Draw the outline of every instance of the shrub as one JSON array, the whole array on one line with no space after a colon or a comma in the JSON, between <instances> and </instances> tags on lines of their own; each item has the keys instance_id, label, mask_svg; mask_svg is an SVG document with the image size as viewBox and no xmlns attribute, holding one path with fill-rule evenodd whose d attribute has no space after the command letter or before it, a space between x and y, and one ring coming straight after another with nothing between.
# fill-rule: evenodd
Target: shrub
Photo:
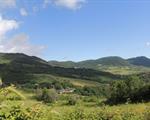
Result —
<instances>
[{"instance_id":1,"label":"shrub","mask_svg":"<svg viewBox=\"0 0 150 120\"><path fill-rule=\"evenodd\" d=\"M56 90L52 89L49 89L45 88L43 89L38 89L37 92L37 99L46 103L52 103L56 101L58 96Z\"/></svg>"},{"instance_id":2,"label":"shrub","mask_svg":"<svg viewBox=\"0 0 150 120\"><path fill-rule=\"evenodd\" d=\"M111 88L110 93L111 91L110 97L109 97L107 102L111 104L116 104L129 102L129 100L133 103L145 101L149 101L150 99L150 93L149 95L150 89L150 85L144 84L144 82L137 77L132 77L134 76L130 77L127 80L123 81L115 81L111 84Z\"/></svg>"},{"instance_id":3,"label":"shrub","mask_svg":"<svg viewBox=\"0 0 150 120\"><path fill-rule=\"evenodd\" d=\"M2 88L0 90L0 102L1 102L5 100L24 100L25 99L24 95L23 95L13 86L8 86L10 87Z\"/></svg>"},{"instance_id":4,"label":"shrub","mask_svg":"<svg viewBox=\"0 0 150 120\"><path fill-rule=\"evenodd\" d=\"M13 107L6 109L8 110L0 109L0 120L40 120L42 115L41 108L40 110L39 106L34 106L31 108L24 108L21 106L11 106Z\"/></svg>"},{"instance_id":5,"label":"shrub","mask_svg":"<svg viewBox=\"0 0 150 120\"><path fill-rule=\"evenodd\" d=\"M72 96L70 96L68 101L67 105L76 105L78 100L78 97L74 95Z\"/></svg>"},{"instance_id":6,"label":"shrub","mask_svg":"<svg viewBox=\"0 0 150 120\"><path fill-rule=\"evenodd\" d=\"M97 102L98 100L99 99L95 96L92 96L88 97L84 97L83 100L85 102Z\"/></svg>"},{"instance_id":7,"label":"shrub","mask_svg":"<svg viewBox=\"0 0 150 120\"><path fill-rule=\"evenodd\" d=\"M83 88L81 87L76 87L75 93L76 93L80 95L87 96L104 96L106 92L106 90L102 87L103 88L97 87L92 87L84 86Z\"/></svg>"}]
</instances>

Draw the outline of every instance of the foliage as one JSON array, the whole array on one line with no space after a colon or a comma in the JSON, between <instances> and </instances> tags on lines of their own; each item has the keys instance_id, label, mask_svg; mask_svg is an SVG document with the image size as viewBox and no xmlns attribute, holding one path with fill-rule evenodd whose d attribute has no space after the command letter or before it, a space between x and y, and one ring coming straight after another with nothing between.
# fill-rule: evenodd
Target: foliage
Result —
<instances>
[{"instance_id":1,"label":"foliage","mask_svg":"<svg viewBox=\"0 0 150 120\"><path fill-rule=\"evenodd\" d=\"M24 100L25 99L24 95L22 95L19 91L18 92L14 86L8 86L10 87L2 88L0 90L0 102L4 101L5 100Z\"/></svg>"},{"instance_id":2,"label":"foliage","mask_svg":"<svg viewBox=\"0 0 150 120\"><path fill-rule=\"evenodd\" d=\"M36 95L37 99L46 103L52 103L56 101L57 100L57 96L58 96L56 91L53 89L49 89L45 88L43 89L39 89L36 91L37 95L37 97Z\"/></svg>"},{"instance_id":3,"label":"foliage","mask_svg":"<svg viewBox=\"0 0 150 120\"><path fill-rule=\"evenodd\" d=\"M136 102L149 101L150 99L150 94L149 96L150 90L150 85L146 84L136 76L131 76L133 77L129 77L127 80L123 81L114 81L111 85L111 93L110 97L109 97L107 102L109 102L111 104L115 104L129 102L127 101Z\"/></svg>"},{"instance_id":4,"label":"foliage","mask_svg":"<svg viewBox=\"0 0 150 120\"><path fill-rule=\"evenodd\" d=\"M34 106L31 108L24 108L20 106L12 106L12 107L6 110L4 108L0 109L0 120L40 120L42 112L41 111L39 107L40 106Z\"/></svg>"},{"instance_id":5,"label":"foliage","mask_svg":"<svg viewBox=\"0 0 150 120\"><path fill-rule=\"evenodd\" d=\"M65 89L69 87L71 87L72 89L73 85L68 81L62 81L64 82L59 81L55 81L57 80L51 82L47 81L49 82L45 81L47 82L42 82L38 84L37 85L38 88L49 88L47 89L55 88L57 90Z\"/></svg>"},{"instance_id":6,"label":"foliage","mask_svg":"<svg viewBox=\"0 0 150 120\"><path fill-rule=\"evenodd\" d=\"M106 86L96 87L91 87L85 86L83 87L77 87L75 91L75 93L85 96L105 96L107 92L107 87Z\"/></svg>"},{"instance_id":7,"label":"foliage","mask_svg":"<svg viewBox=\"0 0 150 120\"><path fill-rule=\"evenodd\" d=\"M137 112L131 109L124 111L123 111L119 109L111 110L107 110L107 107L103 107L102 109L98 110L94 110L90 112L87 112L85 109L81 108L76 108L70 111L65 112L65 113L58 116L56 115L55 119L52 120L61 120L59 119L64 120L149 120L149 116L150 112L148 108L146 109L144 110L146 111L141 111L137 113Z\"/></svg>"},{"instance_id":8,"label":"foliage","mask_svg":"<svg viewBox=\"0 0 150 120\"><path fill-rule=\"evenodd\" d=\"M78 101L79 97L75 95L71 95L73 96L69 96L68 100L67 105L76 105Z\"/></svg>"}]
</instances>

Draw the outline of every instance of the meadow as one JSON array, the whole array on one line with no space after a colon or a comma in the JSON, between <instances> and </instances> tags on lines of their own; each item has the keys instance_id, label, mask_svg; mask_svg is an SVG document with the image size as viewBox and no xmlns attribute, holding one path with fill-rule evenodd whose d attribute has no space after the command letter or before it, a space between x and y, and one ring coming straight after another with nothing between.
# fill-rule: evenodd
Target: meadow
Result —
<instances>
[{"instance_id":1,"label":"meadow","mask_svg":"<svg viewBox=\"0 0 150 120\"><path fill-rule=\"evenodd\" d=\"M0 81L0 120L150 120L150 82L149 80L150 76L149 72L145 72L150 68L136 66L135 68L126 61L115 57L115 61L111 58L107 58L109 62L102 61L106 64L117 64L117 66L103 67L103 70L101 71L94 69L81 68L75 68L77 67L70 68L51 66L48 62L36 57L29 56L22 54L1 54ZM119 64L116 62L119 60ZM94 63L94 67L95 69L95 61ZM93 66L93 61L91 65ZM85 65L90 65L86 63ZM142 73L139 71L143 71Z\"/></svg>"},{"instance_id":2,"label":"meadow","mask_svg":"<svg viewBox=\"0 0 150 120\"><path fill-rule=\"evenodd\" d=\"M55 102L51 103L45 103L40 101L36 101L34 92L32 90L27 92L28 91L18 89L13 86L4 89L2 90L1 88L0 105L0 120L150 120L150 103L141 103L133 104L129 103L110 106L111 105L106 105L102 102L106 99L105 98L93 96L83 96L72 94L59 94L57 99ZM77 99L75 104L72 105L68 104L68 101L71 96L76 96Z\"/></svg>"}]
</instances>

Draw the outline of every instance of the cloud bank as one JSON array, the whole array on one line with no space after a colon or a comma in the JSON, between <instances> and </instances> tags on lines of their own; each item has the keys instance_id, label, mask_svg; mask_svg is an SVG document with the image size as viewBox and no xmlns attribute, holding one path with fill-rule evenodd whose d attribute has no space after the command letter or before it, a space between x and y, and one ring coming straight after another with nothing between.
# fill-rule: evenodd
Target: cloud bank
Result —
<instances>
[{"instance_id":1,"label":"cloud bank","mask_svg":"<svg viewBox=\"0 0 150 120\"><path fill-rule=\"evenodd\" d=\"M83 3L87 2L84 0L45 0L44 3L46 7L48 4L54 4L59 7L64 7L72 10L76 10L81 8L83 4Z\"/></svg>"},{"instance_id":2,"label":"cloud bank","mask_svg":"<svg viewBox=\"0 0 150 120\"><path fill-rule=\"evenodd\" d=\"M9 7L9 8L17 6L16 5L16 0L0 0L0 7L4 8Z\"/></svg>"},{"instance_id":3,"label":"cloud bank","mask_svg":"<svg viewBox=\"0 0 150 120\"><path fill-rule=\"evenodd\" d=\"M7 35L7 32L14 30L18 28L19 28L19 22L18 22L15 20L8 20L1 17L0 18L0 52L7 53L22 53L33 56L40 56L45 48L44 46L40 45L35 45L30 43L29 38L26 34L20 34L16 35L11 38L7 38L6 33Z\"/></svg>"},{"instance_id":4,"label":"cloud bank","mask_svg":"<svg viewBox=\"0 0 150 120\"><path fill-rule=\"evenodd\" d=\"M32 6L32 10L31 8L27 8L25 4L29 4L32 2L29 0L20 0L18 4L18 1L16 0L0 0L0 52L9 53L23 53L34 56L40 56L43 51L45 47L41 45L35 45L30 42L28 35L24 34L18 34L8 38L7 34L9 31L13 31L19 28L20 26L19 22L16 20L12 18L13 19L4 19L1 15L4 11L4 13L8 13L6 11L9 9L15 9L19 11L17 12L21 14L20 15L24 17L32 14L29 13L31 12L35 12L39 11L42 6L37 5L39 4L38 0ZM45 7L49 7L50 5L54 5L58 7L62 7L66 8L70 10L76 10L81 8L82 6L86 1L87 0L41 0L43 6L43 3Z\"/></svg>"},{"instance_id":5,"label":"cloud bank","mask_svg":"<svg viewBox=\"0 0 150 120\"><path fill-rule=\"evenodd\" d=\"M12 38L8 40L4 40L0 42L0 52L7 53L22 53L32 56L40 56L45 48L45 46L35 45L31 44L29 40L29 37L27 35L23 34L18 34L20 35L16 35Z\"/></svg>"},{"instance_id":6,"label":"cloud bank","mask_svg":"<svg viewBox=\"0 0 150 120\"><path fill-rule=\"evenodd\" d=\"M28 16L28 13L25 8L21 8L20 10L20 14L23 16Z\"/></svg>"},{"instance_id":7,"label":"cloud bank","mask_svg":"<svg viewBox=\"0 0 150 120\"><path fill-rule=\"evenodd\" d=\"M0 38L4 36L8 31L16 29L19 27L19 23L15 20L7 20L2 18L2 16L0 16Z\"/></svg>"}]
</instances>

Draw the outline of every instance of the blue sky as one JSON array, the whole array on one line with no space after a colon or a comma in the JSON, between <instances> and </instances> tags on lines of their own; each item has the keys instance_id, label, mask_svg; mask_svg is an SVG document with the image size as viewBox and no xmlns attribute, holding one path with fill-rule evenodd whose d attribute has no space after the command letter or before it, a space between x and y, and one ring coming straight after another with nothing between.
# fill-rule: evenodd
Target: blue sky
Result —
<instances>
[{"instance_id":1,"label":"blue sky","mask_svg":"<svg viewBox=\"0 0 150 120\"><path fill-rule=\"evenodd\" d=\"M106 56L120 56L126 58L138 56L145 56L150 57L150 13L150 0L31 0L7 0L7 3L2 0L0 0L0 13L1 17L0 24L0 38L2 39L0 42L0 52L22 52L29 55L34 55L39 56L47 60L71 60L78 61L88 59L94 59ZM13 26L7 25L9 26L4 26L4 23L11 23ZM1 31L2 26L8 29L4 31L3 28Z\"/></svg>"}]
</instances>

